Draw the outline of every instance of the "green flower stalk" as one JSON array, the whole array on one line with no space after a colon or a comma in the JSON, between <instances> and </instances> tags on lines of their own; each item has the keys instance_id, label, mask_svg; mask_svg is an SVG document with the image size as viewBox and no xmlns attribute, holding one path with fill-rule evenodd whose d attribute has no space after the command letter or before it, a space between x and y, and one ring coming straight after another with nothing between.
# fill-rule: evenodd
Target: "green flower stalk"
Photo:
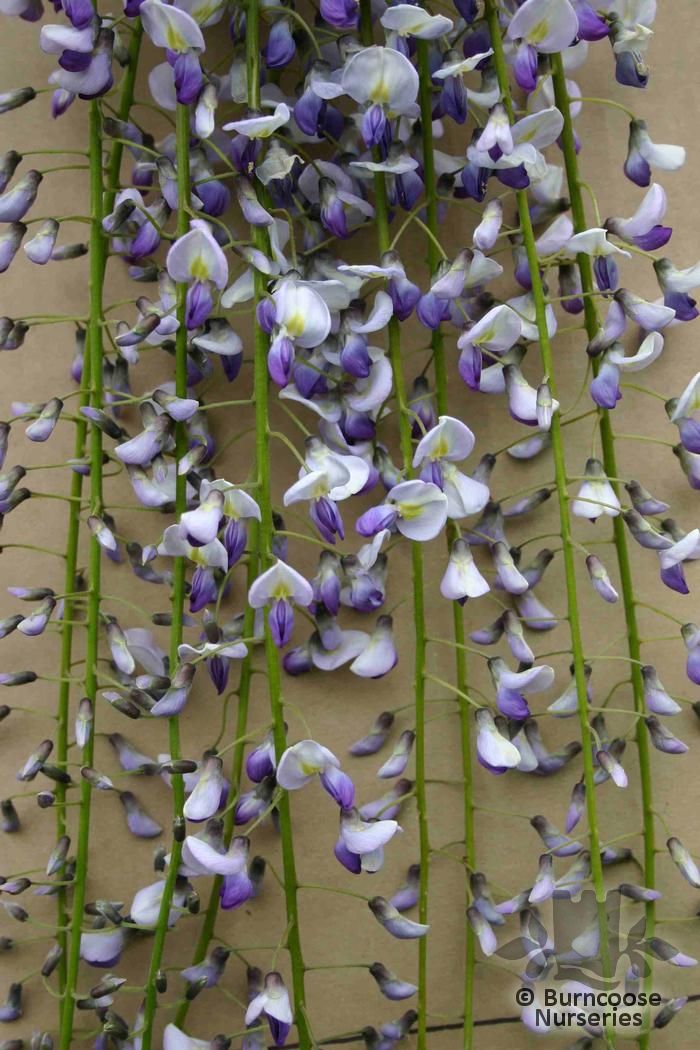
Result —
<instances>
[{"instance_id":1,"label":"green flower stalk","mask_svg":"<svg viewBox=\"0 0 700 1050\"><path fill-rule=\"evenodd\" d=\"M102 120L100 103L94 100L89 103L90 214L91 220L90 242L89 319L87 334L87 351L89 362L90 391L89 402L91 407L101 410L103 399L103 286L106 256L106 241L102 225L104 210ZM73 1042L73 1020L80 959L81 931L85 901L88 866L92 785L87 779L82 779L80 791L80 810L76 857L76 869L65 980L65 989L58 1050L69 1050ZM96 702L101 600L101 546L93 534L90 540L88 573L85 693L95 707ZM90 428L90 513L101 517L103 500L102 483L102 431L93 424ZM81 765L92 766L94 749L94 726L81 753Z\"/></svg>"},{"instance_id":2,"label":"green flower stalk","mask_svg":"<svg viewBox=\"0 0 700 1050\"><path fill-rule=\"evenodd\" d=\"M427 812L426 784L425 674L427 641L425 623L425 604L423 582L423 555L419 541L411 543L412 568L412 595L415 651L414 659L415 767L415 792L418 814L420 877L418 907L418 920L422 925L428 922L428 887L430 848ZM406 474L411 470L412 456L411 418L406 396L402 357L400 327L397 319L393 316L388 324L389 357L393 374L395 395L398 409L398 424L401 453ZM427 1043L427 937L422 937L418 944L418 1024L417 1050L425 1050ZM389 213L385 178L383 172L374 172L375 218L380 256L390 249ZM360 34L365 47L372 44L371 6L368 0L360 0Z\"/></svg>"},{"instance_id":3,"label":"green flower stalk","mask_svg":"<svg viewBox=\"0 0 700 1050\"><path fill-rule=\"evenodd\" d=\"M642 719L646 712L642 674L641 646L627 537L622 517L614 517L613 522L613 536L618 565L626 625L631 679L636 718L636 740L639 760L643 814L644 884L648 889L655 889L655 833L649 738ZM570 105L561 55L553 55L552 60L552 75L556 104L564 119L562 143L568 189L575 233L583 232L587 227ZM584 297L585 330L590 341L599 331L598 313L594 296L595 286L590 257L579 253L577 260ZM619 478L616 458L615 437L609 410L598 408L599 429L605 472L610 479ZM647 927L646 937L654 936L655 902L649 900L645 905ZM638 1041L643 1050L648 1046L649 1034L644 1032ZM592 370L596 376L599 368L598 358L592 358ZM612 488L618 493L619 482L611 480ZM647 986L651 983L651 962L650 958Z\"/></svg>"},{"instance_id":4,"label":"green flower stalk","mask_svg":"<svg viewBox=\"0 0 700 1050\"><path fill-rule=\"evenodd\" d=\"M161 967L173 895L180 865L184 827L183 809L185 798L183 775L172 773L173 806L173 836L168 869L161 901L146 985L142 1042L142 1050L151 1050L157 1002L156 976ZM189 142L190 136L190 106L178 103L176 114L177 213L176 226L177 237L183 236L189 228L190 182ZM177 556L174 560L171 600L170 668L177 667L178 648L182 640L185 591L185 559ZM178 282L176 293L176 314L179 322L175 342L175 392L177 397L187 397L187 330L185 322L187 285ZM168 718L169 748L171 760L176 762L181 756L179 714ZM179 518L186 509L186 476L177 472L174 514ZM187 452L187 437L183 422L177 422L175 432L175 456L178 463Z\"/></svg>"},{"instance_id":5,"label":"green flower stalk","mask_svg":"<svg viewBox=\"0 0 700 1050\"><path fill-rule=\"evenodd\" d=\"M292 978L292 1003L300 1050L311 1050L313 1043L305 1005L305 969L299 927L298 884L289 799L286 792L282 792L277 805L279 815L284 889L287 924L285 944L289 954ZM267 360L269 346L267 334L255 322L254 333L254 369L255 447L257 478L256 493L261 514L259 533L259 570L264 571L272 564L272 540L274 532L272 508L269 447L269 382ZM287 745L279 657L269 626L266 620L264 642L268 689L275 751L278 762ZM246 20L246 63L249 111L257 112L260 108L260 83L259 68L260 46L260 9L258 0L250 0ZM255 269L254 280L254 298L256 306L265 295L265 276ZM268 248L266 233L259 227L254 228L254 246L264 251Z\"/></svg>"},{"instance_id":6,"label":"green flower stalk","mask_svg":"<svg viewBox=\"0 0 700 1050\"><path fill-rule=\"evenodd\" d=\"M236 744L233 749L229 776L232 796L224 813L223 842L227 850L230 845L235 827L235 807L232 803L239 793L243 769L246 735L253 669L251 647L242 663L238 687L236 693L238 704L235 733ZM220 905L220 892L224 876L216 875L213 881L201 931L192 958L191 966L200 963L206 956L213 936ZM258 566L257 528L251 528L250 549L247 572L247 588L251 585L257 574ZM243 636L250 639L254 633L254 611L247 605L244 619ZM175 1018L175 1024L182 1029L190 1006L190 999L183 999L179 1005Z\"/></svg>"},{"instance_id":7,"label":"green flower stalk","mask_svg":"<svg viewBox=\"0 0 700 1050\"><path fill-rule=\"evenodd\" d=\"M472 751L472 722L468 704L460 696L468 692L468 680L463 609L457 602L453 602L452 614L455 649L455 676L459 708L464 804L464 822L465 862L468 875L475 870L475 863ZM435 272L440 262L438 246L437 185L432 127L433 101L429 62L429 47L425 41L417 41L417 50L420 81L419 99L421 111L422 154L426 201L426 225L432 236L427 239L427 259L431 274ZM475 956L475 934L470 924L466 923L463 1050L471 1050L473 1043L473 1004ZM440 327L431 334L431 346L438 415L446 414L448 409L447 388L448 382L442 331ZM450 522L447 537L448 551L460 532L457 523ZM471 900L467 890L467 904Z\"/></svg>"},{"instance_id":8,"label":"green flower stalk","mask_svg":"<svg viewBox=\"0 0 700 1050\"><path fill-rule=\"evenodd\" d=\"M73 622L76 610L77 569L80 534L80 511L83 488L83 474L74 470L71 480L69 514L65 558L64 592L67 596L64 601L64 614L61 625L61 650L59 670L60 680L57 715L56 754L58 767L64 769L67 763L70 704L71 674L73 663ZM135 81L142 36L141 24L137 18L134 25L129 52L129 62L122 83L118 114L121 120L128 119L134 97ZM56 895L57 909L57 941L62 951L57 970L59 991L63 993L66 980L67 956L67 886L59 884ZM124 147L122 142L113 142L107 170L107 191L104 195L104 212L109 212L113 206L119 176ZM56 787L56 834L59 841L67 832L66 808L66 784L58 783ZM74 459L79 460L84 457L87 432L87 420L79 412L75 426ZM79 399L79 409L88 405L90 397L90 375L91 355L86 353L82 376L82 392ZM103 276L107 254L103 253Z\"/></svg>"},{"instance_id":9,"label":"green flower stalk","mask_svg":"<svg viewBox=\"0 0 700 1050\"><path fill-rule=\"evenodd\" d=\"M550 433L552 446L562 542L571 648L577 697L590 847L592 882L596 897L600 938L600 950L604 975L609 976L612 972L608 937L605 898L606 893L602 866L593 759L593 739L589 722L585 664L569 508L568 481L559 411L553 414ZM555 397L555 378L553 354L546 322L546 298L542 282L534 234L526 191L517 191L516 195L521 232L526 251L532 285L543 374L548 377ZM486 0L486 14L497 77L503 103L510 121L514 120L514 110L498 15L498 6L495 0ZM610 1046L614 1046L614 1035L608 1030L607 1041Z\"/></svg>"}]
</instances>

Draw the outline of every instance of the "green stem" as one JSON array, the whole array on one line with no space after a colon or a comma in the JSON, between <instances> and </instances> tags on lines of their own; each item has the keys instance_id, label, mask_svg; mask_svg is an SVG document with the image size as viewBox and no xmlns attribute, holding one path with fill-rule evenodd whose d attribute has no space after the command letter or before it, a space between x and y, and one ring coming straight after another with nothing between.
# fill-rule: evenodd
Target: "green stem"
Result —
<instances>
[{"instance_id":1,"label":"green stem","mask_svg":"<svg viewBox=\"0 0 700 1050\"><path fill-rule=\"evenodd\" d=\"M65 593L59 676L62 680L59 689L57 713L56 756L58 768L65 768L68 751L70 688L70 674L72 662L73 629L78 553L80 534L80 504L83 486L83 474L72 472L67 538L66 542ZM133 102L134 84L142 33L140 19L134 22L134 30L129 49L129 62L122 85L119 113L121 119L127 120ZM59 884L56 896L57 906L57 941L62 950L57 970L59 991L63 993L66 980L68 939L65 929L67 925L67 887ZM59 782L56 786L56 821L57 839L66 834L67 828L65 804L66 785ZM82 459L85 453L87 422L78 411L75 424L74 459ZM108 169L108 184L115 184L120 170L123 147L115 143L112 147ZM90 354L84 360L81 384L83 389L79 401L80 408L88 405L90 393ZM114 193L104 196L104 212L109 213L113 205ZM102 253L102 275L106 265L106 253Z\"/></svg>"},{"instance_id":2,"label":"green stem","mask_svg":"<svg viewBox=\"0 0 700 1050\"><path fill-rule=\"evenodd\" d=\"M435 272L441 260L441 254L437 246L438 221L437 200L437 185L432 128L432 115L433 103L429 61L429 45L424 41L417 41L417 48L420 94L423 164L426 199L426 225L431 233L427 246L427 257L431 274ZM471 714L466 702L459 702L460 732L464 789L464 821L465 859L468 872L474 871L475 863ZM473 1042L474 969L475 963L475 936L470 923L466 925L464 995L464 1017L463 1050L472 1050ZM443 332L439 327L431 336L437 407L439 415L446 414L448 409L447 387L448 381L445 358ZM458 690L463 693L468 693L467 659L462 608L456 601L453 605L453 634L455 645L455 670ZM457 524L451 521L447 538L448 551L460 532ZM467 889L467 905L470 894Z\"/></svg>"},{"instance_id":3,"label":"green stem","mask_svg":"<svg viewBox=\"0 0 700 1050\"><path fill-rule=\"evenodd\" d=\"M304 975L305 971L299 927L298 885L289 799L287 792L282 792L277 805L279 817L287 927L286 946L289 953L292 977L292 1000L300 1050L312 1050L313 1042L306 1011ZM256 493L261 512L259 553L261 571L267 569L272 562L272 540L274 532L271 491L269 439L269 388L267 359L269 347L266 334L257 323L254 328L254 370L255 448L258 486ZM287 745L280 675L280 659L266 620L264 643L268 691L276 756L278 761ZM246 60L249 110L256 111L260 109L260 39L260 0L249 0L246 22ZM254 270L254 298L256 306L265 295L266 285L264 275ZM254 246L266 253L269 249L268 239L263 228L255 227L253 231Z\"/></svg>"},{"instance_id":4,"label":"green stem","mask_svg":"<svg viewBox=\"0 0 700 1050\"><path fill-rule=\"evenodd\" d=\"M420 543L415 542L411 544L412 562L412 593L414 628L415 774L416 781L415 792L418 814L420 879L419 888L419 922L428 923L428 886L430 849L426 797L425 769L426 765L425 692L425 673L426 639L423 576L423 555ZM398 419L401 453L406 474L410 471L412 455L411 417L407 402L402 360L400 326L398 321L394 316L388 323L389 356L392 368L398 411ZM427 938L420 938L418 945L418 1015L417 1050L427 1050ZM391 246L388 202L385 178L383 172L376 172L374 176L375 212L379 251L382 256ZM363 45L368 46L372 44L371 4L370 0L360 0L360 31Z\"/></svg>"},{"instance_id":5,"label":"green stem","mask_svg":"<svg viewBox=\"0 0 700 1050\"><path fill-rule=\"evenodd\" d=\"M613 518L613 530L627 631L628 649L631 662L631 678L635 712L641 717L645 712L641 648L628 543L623 521L620 516ZM562 143L574 228L577 233L587 229L572 119L563 63L560 54L552 57L552 71L556 105L564 118ZM636 734L640 771L643 817L644 869L644 885L655 889L655 835L649 737L640 717L637 721ZM616 458L615 437L609 410L599 410L599 427L604 468L609 477L619 478ZM599 329L596 302L587 295L584 299L585 328L589 339L593 339ZM590 257L581 253L577 258L583 292L589 291L595 287ZM655 902L647 902L645 906L647 926L646 937L654 936ZM639 1039L640 1050L647 1050L650 1033L644 1032ZM593 374L597 375L599 368L598 358L592 361ZM613 489L618 492L619 484L612 481ZM651 971L647 982L650 989Z\"/></svg>"},{"instance_id":6,"label":"green stem","mask_svg":"<svg viewBox=\"0 0 700 1050\"><path fill-rule=\"evenodd\" d=\"M94 99L89 105L90 206L91 210L89 298L90 308L87 335L90 381L90 406L102 409L103 391L102 299L106 252L106 243L102 227L103 211L102 150L101 112L99 102ZM59 1050L70 1050L73 1039L73 1022L76 990L80 960L81 931L86 893L90 830L91 784L82 778L80 792L80 810L76 859L76 871L65 979L65 994L61 1019ZM87 631L85 677L85 690L94 707L96 702L100 615L101 547L95 538L91 536L89 550L89 575L87 599ZM90 513L100 516L102 511L102 431L93 425L90 429ZM92 767L94 748L94 728L82 750L81 764ZM70 591L75 586L71 580Z\"/></svg>"},{"instance_id":7,"label":"green stem","mask_svg":"<svg viewBox=\"0 0 700 1050\"><path fill-rule=\"evenodd\" d=\"M588 705L580 610L578 602L574 548L568 502L566 461L560 418L557 411L552 418L550 434L553 454L563 553L568 613L582 749L586 803L589 831L592 880L596 898L600 936L600 950L604 976L612 976L605 902L605 885L602 865L593 760L593 740L588 718ZM517 191L516 196L522 236L530 270L543 373L548 376L555 396L555 372L551 343L547 329L545 296L526 191ZM486 15L494 56L494 63L504 106L512 124L514 113L496 0L486 0ZM608 1045L614 1046L614 1036L611 1030L606 1031Z\"/></svg>"},{"instance_id":8,"label":"green stem","mask_svg":"<svg viewBox=\"0 0 700 1050\"><path fill-rule=\"evenodd\" d=\"M168 921L181 858L184 821L183 811L185 798L183 776L174 773L171 778L173 797L173 838L168 868L160 904L145 993L142 1050L151 1050L157 1003L156 976L161 967L168 927ZM176 229L177 238L183 236L189 230L190 178L190 111L189 106L178 103L176 114L176 134L177 206ZM178 664L178 649L182 639L185 592L185 558L178 557L173 560L171 600L170 663L171 672ZM176 287L176 314L179 324L175 341L175 395L182 398L187 397L187 369L186 284L180 282ZM169 747L171 760L181 758L179 715L168 718ZM186 477L177 473L176 478L175 515L179 518L186 509ZM187 453L188 442L184 423L177 423L175 433L175 457L178 462Z\"/></svg>"},{"instance_id":9,"label":"green stem","mask_svg":"<svg viewBox=\"0 0 700 1050\"><path fill-rule=\"evenodd\" d=\"M230 782L234 797L239 795L245 749L252 670L252 645L242 664L238 692L238 708L235 735L236 744L233 748L230 775ZM213 882L201 932L192 959L192 965L196 965L206 957L214 932L219 906L219 898L223 877L217 875ZM250 588L257 574L257 557L253 552L257 552L257 528L251 531L251 555L248 562L246 591ZM229 804L224 815L223 841L227 849L230 844L235 828L235 807ZM243 637L252 637L254 630L254 610L247 605L244 620ZM190 1000L182 1000L175 1016L175 1024L182 1029L190 1006Z\"/></svg>"}]
</instances>

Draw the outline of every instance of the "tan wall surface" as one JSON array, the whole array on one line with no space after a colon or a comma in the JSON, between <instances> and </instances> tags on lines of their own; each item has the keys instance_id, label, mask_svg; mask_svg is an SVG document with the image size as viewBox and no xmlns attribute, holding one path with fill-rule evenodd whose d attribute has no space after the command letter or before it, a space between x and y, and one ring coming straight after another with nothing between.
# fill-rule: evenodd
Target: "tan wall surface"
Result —
<instances>
[{"instance_id":1,"label":"tan wall surface","mask_svg":"<svg viewBox=\"0 0 700 1050\"><path fill-rule=\"evenodd\" d=\"M646 117L654 140L685 144L689 159L683 171L659 177L669 196L670 253L678 266L688 266L700 257L698 7L694 0L661 3L651 55L653 78L646 94L611 86L612 60L605 43L580 77L584 95L613 95ZM407 545L392 553L388 607L395 607L400 663L390 676L378 681L358 680L346 672L284 680L291 740L305 735L299 709L314 736L342 755L382 708L411 701L412 653L410 602L400 604L410 569ZM380 960L408 980L415 977L416 947L393 941L373 922L361 900L329 893L301 892L301 932L309 965ZM464 933L464 868L438 853L431 864L429 969L431 1025L454 1021L462 1012ZM98 794L94 799L88 895L127 901L136 888L151 880L152 843L128 837L117 797ZM622 175L628 125L621 112L591 104L577 124L585 144L581 159L586 176L598 192L602 216L631 214L642 195ZM1 357L0 418L7 418L12 400L39 400L72 388L66 371L73 351L69 326L34 329L20 352ZM664 822L692 849L700 853L698 755L700 723L685 711L672 726L692 747L682 758L652 754L660 847L665 841ZM386 1003L362 970L320 970L308 976L309 1010L317 1038L399 1016L401 1005ZM42 272L19 259L0 284L0 313L16 316L48 312L83 313L86 308L86 261L56 265ZM477 859L501 897L532 883L540 842L523 817L482 812L477 815ZM301 879L357 891L359 884L332 857L335 828L332 805L313 787L291 800ZM476 769L477 804L524 814L543 812L561 826L574 775L570 769L549 781L516 775L496 779ZM673 506L673 515L688 529L697 523L697 504L668 447L620 440L621 475L638 477ZM83 112L77 103L57 124L51 123L47 95L0 121L0 150L85 146ZM281 891L268 874L262 899L220 919L220 934L265 968L272 952L245 948L278 943L285 926ZM456 378L456 355L450 343L451 410L476 430L478 454L503 446L519 432L498 404L471 394ZM663 852L659 859L660 915L689 920L661 928L661 933L691 955L700 955L696 892L682 880ZM0 91L21 83L42 84L53 63L38 53L36 27L2 19ZM0 873L41 865L53 843L53 818L30 799L21 799L22 832L0 840ZM231 961L222 992L203 994L191 1010L192 1032L203 1037L239 1028L245 971ZM679 393L698 366L697 326L678 327L669 332L665 354L642 379L668 396ZM67 504L35 499L7 519L1 540L63 546ZM697 699L684 674L684 650L673 623L640 611L644 636L665 638L645 648L645 659L656 664L669 691ZM17 791L15 772L25 756L50 729L47 721L19 711L0 725L0 795ZM631 785L623 792L606 783L600 792L603 839L612 841L641 827L639 782L634 745L624 755ZM57 560L10 548L0 557L0 616L17 609L3 587L21 583L62 585ZM183 718L184 752L193 757L218 734L222 705L202 676ZM689 568L695 594L682 600L658 584L655 556L633 549L639 593L685 621L698 617L698 567ZM677 432L666 421L662 402L628 392L613 417L620 433L637 430L673 443ZM587 653L598 653L623 632L621 608L602 607L583 573L580 586ZM428 776L442 780L461 777L457 720L454 713L429 723ZM431 840L438 847L462 836L461 785L438 783L429 785ZM416 856L415 809L410 805L404 813L405 834L390 849L384 871L359 886L360 892L391 894ZM85 207L85 172L67 171L47 176L33 214L73 214ZM57 673L57 636L28 641L15 634L0 647L0 670L30 667L47 675ZM476 1018L514 1015L516 979L481 965L477 967ZM563 404L568 408L579 395L586 360L579 335L556 341L556 361ZM54 463L71 454L72 427L62 424L47 445L30 445L17 429L7 463ZM166 727L156 720L133 727L104 704L97 707L98 732L121 731L154 754L166 748ZM104 592L165 610L168 596L105 561ZM449 610L437 591L443 567L443 544L436 541L427 549L430 633L449 636ZM17 1025L0 1026L0 1040L52 1022L53 1003L34 980L26 990L26 1018ZM500 463L492 481L497 498L549 477L549 466L539 460L518 470ZM652 1045L686 1050L698 1046L699 1004L692 1004ZM479 1027L476 1050L531 1047L540 1041L518 1025ZM0 958L0 989L37 967L46 945L27 944ZM49 714L55 709L56 683L44 682L0 697ZM185 965L200 920L184 920L168 939L167 965ZM657 979L659 990L674 995L700 993L699 972L666 969ZM158 517L116 511L120 530L155 542L164 522ZM134 785L148 809L168 827L171 795L159 781ZM570 472L581 473L593 435L588 421L568 432ZM377 795L376 759L348 762L362 801ZM222 475L237 482L247 474L251 448L241 441L218 464ZM541 587L543 600L562 613L565 600L559 555ZM608 660L595 666L594 695L600 700L624 672L624 663ZM657 294L652 273L636 260L625 264L626 283L651 298ZM276 496L286 488L297 466L281 444L273 454ZM133 381L143 390L168 367L158 352L144 356ZM513 526L514 540L557 528L552 500L538 520ZM151 945L146 938L131 948L116 971L143 975ZM448 252L470 242L467 211L442 230ZM253 848L279 866L277 839L269 823L255 831ZM268 719L263 680L257 677L249 725L262 728ZM220 440L246 420L238 408L217 413L214 430ZM430 650L430 672L451 679L450 648L437 645ZM469 629L496 617L498 608L487 600L464 614ZM546 726L550 743L576 738L576 720ZM430 1035L430 1050L454 1050L461 1042L455 1030ZM474 687L492 695L484 660L474 659L470 671ZM566 628L536 642L542 651L566 649ZM97 765L108 773L117 769L105 740L97 740ZM372 241L348 244L347 259L375 258ZM0 916L0 934L30 937L33 931ZM424 257L420 231L405 238L405 257ZM212 389L210 398L236 397L252 376L248 363L233 393ZM109 299L132 294L118 274L110 280ZM116 1008L132 1017L139 995L122 994ZM566 682L568 657L554 656L558 684ZM579 538L603 535L607 525L576 527ZM29 477L30 487L47 492L51 473ZM610 715L610 729L623 732L631 726L628 717ZM625 687L616 693L615 707L631 708L631 694ZM294 563L310 569L309 551L295 546ZM50 903L29 900L32 914L50 916ZM639 883L640 869L627 864L619 878ZM230 610L240 608L242 581L237 579ZM116 601L106 600L105 607L136 622ZM552 1037L547 1045L564 1048L576 1037ZM412 328L413 347L423 348L426 336ZM538 712L557 694L534 697ZM80 981L83 991L97 980L91 971ZM400 728L410 726L410 711L397 717ZM173 973L170 998L180 985ZM431 684L431 698L445 693ZM131 498L124 488L115 502Z\"/></svg>"}]
</instances>

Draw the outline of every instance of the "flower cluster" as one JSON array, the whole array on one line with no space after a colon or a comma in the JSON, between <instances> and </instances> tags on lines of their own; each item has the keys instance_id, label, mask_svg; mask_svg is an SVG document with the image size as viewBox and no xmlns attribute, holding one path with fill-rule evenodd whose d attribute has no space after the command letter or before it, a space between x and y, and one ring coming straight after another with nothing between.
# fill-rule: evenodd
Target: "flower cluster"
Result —
<instances>
[{"instance_id":1,"label":"flower cluster","mask_svg":"<svg viewBox=\"0 0 700 1050\"><path fill-rule=\"evenodd\" d=\"M42 983L61 1001L55 1027L32 1035L31 1046L68 1050L78 1038L78 1010L95 1016L89 1044L101 1050L283 1047L293 1031L300 1050L335 1041L317 1030L300 901L307 892L346 897L362 943L416 940L416 951L401 947L400 975L372 958L361 997L352 1003L353 1031L368 1048L392 1050L412 1031L428 1050L431 996L431 877L445 857L466 868L463 1002L453 1004L467 1050L474 1035L474 968L479 955L525 959L519 974L533 1000L557 964L616 979L607 914L602 902L617 896L645 909L637 942L646 959L689 968L697 962L655 931L659 820L668 838L668 859L694 888L700 877L691 853L658 813L652 789L656 766L688 752L687 727L678 717L693 701L669 692L644 656L639 609L677 621L677 650L687 649L687 679L700 686L700 628L640 600L636 575L656 566L662 587L684 597L700 554L700 530L673 518L642 459L633 476L617 463L621 439L657 442L677 458L674 481L700 490L700 376L678 376L668 362L675 331L696 318L700 265L662 255L672 238L666 192L658 179L684 164L682 146L655 144L644 119L612 102L614 119L630 122L616 168L632 185L628 215L605 217L579 163L578 116L590 103L580 87L589 53L606 51L616 84L641 90L648 82L653 0L457 0L425 5L322 0L318 8L259 0L127 0L118 16L86 0L55 0L50 23L39 0L0 1L0 10L40 25L53 117L81 112L90 174L86 215L46 217L41 204L52 174L11 148L0 159L0 272L89 257L89 302L80 317L47 314L0 318L0 349L12 352L46 324L74 331L74 354L66 369L76 389L38 402L12 401L10 421L0 423L0 517L25 531L28 500L61 499L68 505L62 579L40 570L9 590L18 610L0 622L0 635L61 636L60 667L55 677L28 670L3 669L0 685L23 688L29 700L0 706L4 733L30 709L37 680L56 682L53 730L23 761L16 777L57 820L45 875L2 872L0 897L9 918L51 930L41 972L19 980L14 973L0 1023L18 1022L25 986ZM477 829L481 778L521 791L520 775L559 778L563 803L557 823L541 812L522 814L542 841L517 885L480 871ZM138 872L138 889L122 901L118 879L104 889L88 882L91 827L119 802L128 832L137 839L158 840L153 869ZM460 744L461 839L440 845L431 816L433 784L450 785L432 740L436 720L450 718ZM352 717L358 738L341 764L342 738L313 737L313 680L367 681ZM282 897L287 918L262 969L232 937L221 913L243 907L255 916L261 894ZM610 839L604 804L641 772L642 861L639 885L607 870L633 862L634 829ZM668 440L615 432L622 396L665 401ZM333 874L310 884L297 839L305 800L290 796L318 779L327 798L318 810L313 866ZM546 909L591 890L599 904L593 926L562 944ZM614 606L623 638L597 653L587 636L583 602ZM49 441L68 425L75 433L75 456L63 464L41 467L24 443ZM138 777L168 786L173 826L166 830L143 803ZM22 833L28 794L24 789L2 800L2 831ZM401 1018L370 1023L372 980L389 1003L414 1000ZM390 708L391 674L400 660L414 663L412 695ZM495 450L478 437L490 406L501 405L505 445ZM12 88L0 95L0 113L38 104L43 88ZM168 930L192 923L192 958L172 958ZM71 490L35 490L29 470L62 470ZM641 1034L669 1024L686 999L644 1013ZM55 928L14 899L56 898ZM653 368L662 355L670 387L660 395L635 374ZM627 676L605 689L603 660L619 660ZM646 264L657 291L636 293L637 258ZM612 1029L591 1016L588 1037L615 1045ZM131 963L133 942L149 937L146 972ZM398 851L408 842L413 862L396 889ZM525 483L504 492L501 481L521 464ZM201 995L210 1013L190 1024L189 1005ZM222 724L215 741L200 729L213 710ZM522 1010L528 1027L547 1029L534 1006ZM88 993L89 966L110 970ZM368 790L367 760L385 750ZM646 975L633 963L626 979L635 988ZM563 745L557 719L577 725ZM449 649L455 668L446 680L441 655ZM520 935L500 930L519 913ZM529 554L527 544L552 538L552 544ZM65 232L83 223L85 244Z\"/></svg>"}]
</instances>

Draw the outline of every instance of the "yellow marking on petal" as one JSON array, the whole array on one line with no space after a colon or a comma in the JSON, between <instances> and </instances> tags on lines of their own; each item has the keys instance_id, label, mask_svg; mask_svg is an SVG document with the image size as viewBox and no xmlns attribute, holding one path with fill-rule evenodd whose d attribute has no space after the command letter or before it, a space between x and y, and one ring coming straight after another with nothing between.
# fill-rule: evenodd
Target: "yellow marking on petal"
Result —
<instances>
[{"instance_id":1,"label":"yellow marking on petal","mask_svg":"<svg viewBox=\"0 0 700 1050\"><path fill-rule=\"evenodd\" d=\"M300 762L300 771L306 776L312 776L321 773L324 767L322 766L307 762Z\"/></svg>"},{"instance_id":2,"label":"yellow marking on petal","mask_svg":"<svg viewBox=\"0 0 700 1050\"><path fill-rule=\"evenodd\" d=\"M535 46L545 40L549 32L548 20L544 19L535 25L528 34L527 38L529 43Z\"/></svg>"},{"instance_id":3,"label":"yellow marking on petal","mask_svg":"<svg viewBox=\"0 0 700 1050\"><path fill-rule=\"evenodd\" d=\"M376 83L371 90L369 96L374 103L382 105L388 104L390 96L390 88L383 76Z\"/></svg>"},{"instance_id":4,"label":"yellow marking on petal","mask_svg":"<svg viewBox=\"0 0 700 1050\"><path fill-rule=\"evenodd\" d=\"M174 25L168 24L166 33L167 45L169 50L180 53L184 52L188 50L187 42Z\"/></svg>"},{"instance_id":5,"label":"yellow marking on petal","mask_svg":"<svg viewBox=\"0 0 700 1050\"><path fill-rule=\"evenodd\" d=\"M205 281L209 279L210 275L209 267L203 256L200 254L195 257L190 266L190 273L193 278L198 281Z\"/></svg>"},{"instance_id":6,"label":"yellow marking on petal","mask_svg":"<svg viewBox=\"0 0 700 1050\"><path fill-rule=\"evenodd\" d=\"M406 520L414 519L420 516L423 510L425 505L421 503L415 503L401 502L397 504L397 508L402 518Z\"/></svg>"},{"instance_id":7,"label":"yellow marking on petal","mask_svg":"<svg viewBox=\"0 0 700 1050\"><path fill-rule=\"evenodd\" d=\"M483 344L494 340L496 336L495 326L492 326L479 335L477 339L473 341L475 346L479 346Z\"/></svg>"},{"instance_id":8,"label":"yellow marking on petal","mask_svg":"<svg viewBox=\"0 0 700 1050\"><path fill-rule=\"evenodd\" d=\"M297 338L303 333L305 326L305 317L299 310L286 320L284 327L291 338Z\"/></svg>"}]
</instances>

